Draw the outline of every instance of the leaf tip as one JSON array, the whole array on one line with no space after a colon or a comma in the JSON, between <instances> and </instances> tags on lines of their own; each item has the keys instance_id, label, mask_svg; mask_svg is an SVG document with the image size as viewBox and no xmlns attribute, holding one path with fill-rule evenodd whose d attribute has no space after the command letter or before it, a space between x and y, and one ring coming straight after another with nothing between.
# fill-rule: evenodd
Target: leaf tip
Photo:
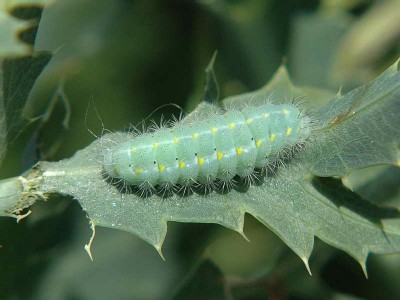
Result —
<instances>
[{"instance_id":1,"label":"leaf tip","mask_svg":"<svg viewBox=\"0 0 400 300\"><path fill-rule=\"evenodd\" d=\"M218 52L218 50L214 50L216 51L214 52L212 57L208 65L205 70L206 72L206 73L214 71L213 70L215 62Z\"/></svg>"},{"instance_id":2,"label":"leaf tip","mask_svg":"<svg viewBox=\"0 0 400 300\"><path fill-rule=\"evenodd\" d=\"M336 94L336 96L340 96L338 97L342 96L342 87L343 87L341 84Z\"/></svg>"},{"instance_id":3,"label":"leaf tip","mask_svg":"<svg viewBox=\"0 0 400 300\"><path fill-rule=\"evenodd\" d=\"M159 243L160 244L155 244L154 247L157 251L161 258L165 261L166 261L164 256L162 252L162 242L161 244Z\"/></svg>"},{"instance_id":4,"label":"leaf tip","mask_svg":"<svg viewBox=\"0 0 400 300\"><path fill-rule=\"evenodd\" d=\"M247 242L251 242L249 238L247 237L243 230L243 226L242 228L236 230Z\"/></svg>"},{"instance_id":5,"label":"leaf tip","mask_svg":"<svg viewBox=\"0 0 400 300\"><path fill-rule=\"evenodd\" d=\"M90 247L90 244L85 244L84 248L87 253L88 254L91 261L93 261L93 258Z\"/></svg>"},{"instance_id":6,"label":"leaf tip","mask_svg":"<svg viewBox=\"0 0 400 300\"><path fill-rule=\"evenodd\" d=\"M352 191L354 190L352 186L352 182L350 180L348 175L346 175L342 177L342 181L343 185Z\"/></svg>"},{"instance_id":7,"label":"leaf tip","mask_svg":"<svg viewBox=\"0 0 400 300\"><path fill-rule=\"evenodd\" d=\"M291 84L292 84L292 82L288 71L286 65L287 64L283 61L282 63L274 74L272 79L277 78L284 78L286 80Z\"/></svg>"},{"instance_id":8,"label":"leaf tip","mask_svg":"<svg viewBox=\"0 0 400 300\"><path fill-rule=\"evenodd\" d=\"M400 56L388 69L389 71L389 69L393 71L400 72Z\"/></svg>"},{"instance_id":9,"label":"leaf tip","mask_svg":"<svg viewBox=\"0 0 400 300\"><path fill-rule=\"evenodd\" d=\"M363 271L365 278L368 279L368 275L367 271L366 260L360 260L358 261Z\"/></svg>"},{"instance_id":10,"label":"leaf tip","mask_svg":"<svg viewBox=\"0 0 400 300\"><path fill-rule=\"evenodd\" d=\"M395 166L400 167L400 159L398 159L395 164Z\"/></svg>"},{"instance_id":11,"label":"leaf tip","mask_svg":"<svg viewBox=\"0 0 400 300\"><path fill-rule=\"evenodd\" d=\"M312 276L312 272L311 272L309 264L308 259L307 257L300 257L303 262L304 263L307 270L310 275Z\"/></svg>"},{"instance_id":12,"label":"leaf tip","mask_svg":"<svg viewBox=\"0 0 400 300\"><path fill-rule=\"evenodd\" d=\"M30 215L32 211L30 209L26 214L20 215L14 215L12 216L16 218L16 222L18 223L23 219Z\"/></svg>"},{"instance_id":13,"label":"leaf tip","mask_svg":"<svg viewBox=\"0 0 400 300\"><path fill-rule=\"evenodd\" d=\"M93 257L91 251L91 246L95 236L95 222L94 224L93 220L90 220L91 227L92 231L92 235L91 236L88 244L85 244L84 248L87 253L92 261L93 261Z\"/></svg>"}]
</instances>

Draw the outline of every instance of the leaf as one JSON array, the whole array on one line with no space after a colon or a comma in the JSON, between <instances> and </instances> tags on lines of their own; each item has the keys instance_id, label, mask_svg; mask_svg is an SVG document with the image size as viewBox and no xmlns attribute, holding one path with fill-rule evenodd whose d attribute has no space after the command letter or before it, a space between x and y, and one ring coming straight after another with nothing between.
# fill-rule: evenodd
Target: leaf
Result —
<instances>
[{"instance_id":1,"label":"leaf","mask_svg":"<svg viewBox=\"0 0 400 300\"><path fill-rule=\"evenodd\" d=\"M400 206L400 168L392 166L388 167L381 167L374 167L352 172L344 181L345 184L365 198L376 203L382 203L386 205L390 204Z\"/></svg>"},{"instance_id":2,"label":"leaf","mask_svg":"<svg viewBox=\"0 0 400 300\"><path fill-rule=\"evenodd\" d=\"M83 229L85 218L75 218L71 220L71 210L77 214L79 212L69 205L68 211L64 211L61 216L53 213L51 219L57 219L58 223L45 223L39 228L35 228L40 238L46 234L53 238L49 241L43 238L48 243L54 243L53 239L65 239L61 245L62 249L54 247L43 253L43 249L39 249L43 254L33 263L28 255L26 260L30 262L28 269L38 260L44 260L47 264L39 283L35 281L35 288L30 290L29 296L18 299L167 299L166 295L171 295L173 289L184 275L184 270L189 267L183 264L176 248L178 241L170 244L172 248L169 252L176 257L169 257L168 262L160 261L154 251L149 251L149 246L138 239L130 239L127 233L121 231L103 230L96 240L96 258L93 262L87 259L86 255L82 250L82 241L90 234L88 228ZM10 269L16 273L24 268L13 270L11 260L8 264ZM65 230L65 225L71 223L73 229ZM38 249L32 249L30 254L39 252ZM13 250L11 241L9 251ZM131 255L134 253L141 253L141 255ZM62 230L63 236L59 237ZM50 254L56 251L55 255Z\"/></svg>"},{"instance_id":3,"label":"leaf","mask_svg":"<svg viewBox=\"0 0 400 300\"><path fill-rule=\"evenodd\" d=\"M223 100L223 102L227 107L239 105L245 101L255 104L259 104L264 103L267 99L276 103L286 103L294 98L299 97L304 98L304 100L310 107L315 108L327 103L335 94L330 91L313 87L298 87L293 84L286 68L283 64L276 72L270 82L259 89L255 91L235 96L228 97Z\"/></svg>"},{"instance_id":4,"label":"leaf","mask_svg":"<svg viewBox=\"0 0 400 300\"><path fill-rule=\"evenodd\" d=\"M359 82L364 79L371 79L382 70L382 65L388 65L391 59L395 58L398 53L398 47L400 31L400 20L399 15L400 5L400 1L375 2L363 15L348 26L346 34L338 45L336 55L336 64L333 71L340 80L350 82Z\"/></svg>"},{"instance_id":5,"label":"leaf","mask_svg":"<svg viewBox=\"0 0 400 300\"><path fill-rule=\"evenodd\" d=\"M216 34L223 36L223 39L217 39L216 41L222 61L226 59L235 63L230 66L229 73L230 78L238 78L244 81L245 84L259 84L264 81L265 76L272 74L275 69L279 64L281 57L279 50L279 36L283 33L279 31L280 26L275 23L275 8L272 2L266 1L245 1L241 2L223 1L202 1L198 4L201 5L205 12L210 12L207 24L202 25L201 30L211 30ZM286 22L284 13L279 22Z\"/></svg>"},{"instance_id":6,"label":"leaf","mask_svg":"<svg viewBox=\"0 0 400 300\"><path fill-rule=\"evenodd\" d=\"M205 102L212 103L210 104L216 103L219 99L219 89L216 77L214 71L214 65L217 54L217 52L215 52L210 62L205 71L206 73L206 81L204 90L203 101Z\"/></svg>"},{"instance_id":7,"label":"leaf","mask_svg":"<svg viewBox=\"0 0 400 300\"><path fill-rule=\"evenodd\" d=\"M375 80L364 86L356 89L345 95L338 95L326 106L319 109L316 113L320 126L315 132L316 143L310 143L306 155L310 166L309 171L315 175L322 176L342 176L354 169L358 169L376 165L398 165L400 160L399 146L400 142L400 113L400 74L398 70L398 62L397 62Z\"/></svg>"},{"instance_id":8,"label":"leaf","mask_svg":"<svg viewBox=\"0 0 400 300\"><path fill-rule=\"evenodd\" d=\"M25 43L22 42L18 37L18 33L29 28L31 24L26 21L20 20L10 15L6 12L4 10L0 10L0 29L1 27L0 36L0 57L25 55L31 53L31 47Z\"/></svg>"},{"instance_id":9,"label":"leaf","mask_svg":"<svg viewBox=\"0 0 400 300\"><path fill-rule=\"evenodd\" d=\"M1 101L2 97L1 90L0 92L0 166L6 153L7 147L7 140L6 121L6 115L5 113L3 101Z\"/></svg>"},{"instance_id":10,"label":"leaf","mask_svg":"<svg viewBox=\"0 0 400 300\"><path fill-rule=\"evenodd\" d=\"M269 274L276 271L281 260L286 262L290 259L296 260L294 265L300 266L299 270L302 275L305 275L304 268L293 253L289 252L286 246L277 236L270 232L266 232L265 227L252 217L247 215L245 219L246 229L246 236L252 241L250 243L234 232L225 230L219 230L209 238L209 244L203 254L217 265L225 276L239 277L245 280L251 280L262 275ZM292 263L292 271L295 269Z\"/></svg>"},{"instance_id":11,"label":"leaf","mask_svg":"<svg viewBox=\"0 0 400 300\"><path fill-rule=\"evenodd\" d=\"M0 57L19 57L29 55L32 53L33 40L29 38L24 41L20 38L20 35L27 31L32 30L34 31L33 37L36 36L37 25L40 18L41 9L45 4L51 2L48 0L6 0L0 7ZM18 17L12 14L16 13L20 16ZM32 10L36 13L31 14Z\"/></svg>"},{"instance_id":12,"label":"leaf","mask_svg":"<svg viewBox=\"0 0 400 300\"><path fill-rule=\"evenodd\" d=\"M214 264L207 260L199 262L200 263L196 267L187 277L180 288L172 298L173 300L186 299L200 300L203 299L225 299L224 284L224 276L222 273Z\"/></svg>"},{"instance_id":13,"label":"leaf","mask_svg":"<svg viewBox=\"0 0 400 300\"><path fill-rule=\"evenodd\" d=\"M16 0L8 2L1 7L0 12L0 48L0 164L5 155L8 143L12 143L19 134L32 120L24 115L24 108L29 96L31 90L36 80L43 70L51 58L51 54L44 52L36 53L32 54L32 46L35 40L38 22L39 22L42 10L40 5L44 5L44 1L22 0ZM27 20L22 20L9 14L10 10L21 18ZM24 42L17 37L19 33L24 40ZM36 19L36 25L32 22Z\"/></svg>"},{"instance_id":14,"label":"leaf","mask_svg":"<svg viewBox=\"0 0 400 300\"><path fill-rule=\"evenodd\" d=\"M315 112L315 128L308 144L283 166L278 168L275 175L269 175L263 178L261 183L246 189L233 190L226 194L212 193L208 196L194 194L185 198L175 196L164 199L154 196L143 199L133 194L122 193L102 177L102 152L104 148L104 141L117 143L127 138L125 133L110 133L78 152L71 158L52 163L42 162L43 180L42 191L46 193L58 193L71 195L80 202L93 224L132 232L154 246L160 253L167 231L167 221L184 222L216 223L236 231L243 235L244 215L249 213L280 237L304 262L308 268L308 261L313 248L315 236L329 244L345 251L359 261L365 271L366 259L369 253L391 253L400 252L400 219L396 209L373 206L354 193L344 188L338 180L319 178L344 175L351 170L379 164L395 164L398 160L400 101L400 74L395 64L374 81L347 94L334 97L331 102ZM291 84L288 76L280 69L277 74L261 93L246 94L224 101L233 105L246 102L252 97L254 102L265 100L265 89L283 97L297 89Z\"/></svg>"},{"instance_id":15,"label":"leaf","mask_svg":"<svg viewBox=\"0 0 400 300\"><path fill-rule=\"evenodd\" d=\"M3 75L1 80L4 93L4 98L3 98L6 117L6 125L10 141L14 140L15 138L25 126L31 122L32 120L24 116L24 108L31 90L37 79L51 58L51 54L45 53L39 53L31 56L22 58L9 60L9 59L4 60L2 65Z\"/></svg>"},{"instance_id":16,"label":"leaf","mask_svg":"<svg viewBox=\"0 0 400 300\"><path fill-rule=\"evenodd\" d=\"M322 282L320 276L316 276L305 278L304 273L304 268L299 268L302 266L288 256L281 259L281 268L277 267L273 272L255 272L250 278L244 278L240 276L230 276L211 261L203 258L200 258L196 265L186 277L179 288L175 293L173 300L184 299L286 299L332 299L335 294L327 285ZM240 251L240 249L230 248L230 249ZM292 263L289 266L288 262Z\"/></svg>"},{"instance_id":17,"label":"leaf","mask_svg":"<svg viewBox=\"0 0 400 300\"><path fill-rule=\"evenodd\" d=\"M291 27L293 31L290 38L289 49L289 56L288 60L292 77L298 82L310 85L332 87L338 85L332 82L335 74L332 70L336 60L339 45L342 41L344 35L351 24L351 14L341 9L322 9L326 1L322 1L318 10L314 14L304 13L297 14L293 19Z\"/></svg>"}]
</instances>

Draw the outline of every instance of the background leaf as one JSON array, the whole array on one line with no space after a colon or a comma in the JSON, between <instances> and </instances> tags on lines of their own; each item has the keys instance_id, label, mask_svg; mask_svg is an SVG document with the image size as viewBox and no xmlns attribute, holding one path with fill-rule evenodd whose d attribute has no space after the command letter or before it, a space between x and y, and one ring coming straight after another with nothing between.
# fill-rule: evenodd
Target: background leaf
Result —
<instances>
[{"instance_id":1,"label":"background leaf","mask_svg":"<svg viewBox=\"0 0 400 300\"><path fill-rule=\"evenodd\" d=\"M26 1L19 0L15 1L9 1L3 4L0 9L0 90L0 165L6 152L7 144L13 142L21 132L32 120L23 113L30 93L35 82L51 58L51 54L47 53L32 53L44 2L40 0L34 1L35 0Z\"/></svg>"},{"instance_id":2,"label":"background leaf","mask_svg":"<svg viewBox=\"0 0 400 300\"><path fill-rule=\"evenodd\" d=\"M18 35L21 31L26 30L31 26L31 23L27 21L21 20L9 14L5 9L4 4L0 10L0 48L0 57L14 56L21 55L28 55L31 51L31 47L19 39Z\"/></svg>"},{"instance_id":3,"label":"background leaf","mask_svg":"<svg viewBox=\"0 0 400 300\"><path fill-rule=\"evenodd\" d=\"M198 265L196 269L192 271L192 272L185 281L183 286L179 290L179 292L174 295L172 299L176 300L183 299L188 299L188 298L196 300L197 299L225 299L224 286L224 279L223 275L214 264L208 261L204 261L204 262Z\"/></svg>"},{"instance_id":4,"label":"background leaf","mask_svg":"<svg viewBox=\"0 0 400 300\"><path fill-rule=\"evenodd\" d=\"M261 0L241 1L133 1L58 0L56 4L44 9L35 45L35 51L52 51L54 56L34 85L25 109L25 117L42 115L55 95L59 81L63 82L63 95L67 95L72 114L69 130L60 127L60 123L64 118L65 109L58 100L50 119L45 126L29 126L10 147L0 172L2 178L19 175L36 160L39 149L45 159L57 161L71 156L95 139L88 129L98 135L105 129L113 132L137 123L151 114L154 120L180 114L180 109L165 104L174 103L190 111L199 103L204 84L204 68L215 50L219 52L215 67L222 97L241 94L255 89L265 82L283 61L296 84L294 93L316 112L341 90L345 92L375 77L389 66L400 54L397 39L360 48L364 33L377 32L374 20L368 17L381 1L339 1L309 0L265 1ZM289 297L313 299L333 298L345 295L367 299L394 299L399 294L397 281L399 256L370 255L368 262L369 280L365 279L358 263L347 254L316 239L309 263L314 275L310 277L299 259L274 233L247 213L245 217L245 232L253 243L248 243L238 234L219 225L168 222L168 235L162 248L167 262L162 261L152 247L134 235L98 226L92 249L96 261L91 262L82 247L90 235L87 219L77 201L71 201L71 197L51 195L51 200L31 206L32 214L18 224L12 219L2 218L0 240L1 249L0 298L31 299L97 298L108 295L115 287L128 298L149 299L168 297L198 258L208 253L226 278L233 279L234 299L249 298L279 292ZM345 185L364 198L379 204L398 206L396 167L379 166L347 170L342 178ZM361 51L358 57L346 57L346 50L340 58L337 49L350 46ZM28 20L30 15L19 9L12 13L17 19ZM33 159L27 163L23 159L27 143ZM371 61L363 60L372 48L378 55ZM39 3L35 0L6 0L10 3ZM28 41L29 31L19 34L21 40ZM282 90L289 100L293 95L282 86ZM287 101L279 96L272 94L273 101ZM265 99L270 93L260 91L259 97ZM119 196L116 204L127 210ZM315 189L311 179L305 186ZM346 113L339 116L332 113L332 119L344 117ZM327 203L338 203L323 196ZM101 151L96 151L97 159L101 160ZM384 31L378 37L386 39ZM32 134L34 128L41 129Z\"/></svg>"},{"instance_id":5,"label":"background leaf","mask_svg":"<svg viewBox=\"0 0 400 300\"><path fill-rule=\"evenodd\" d=\"M51 54L43 53L28 57L10 60L4 60L2 65L3 71L3 75L2 82L3 82L5 114L7 115L6 120L8 134L10 141L13 141L23 128L33 120L24 116L24 108L28 99L29 94L37 78L41 73L51 58Z\"/></svg>"},{"instance_id":6,"label":"background leaf","mask_svg":"<svg viewBox=\"0 0 400 300\"><path fill-rule=\"evenodd\" d=\"M4 104L3 101L0 100L0 165L6 153L7 147L7 139L6 120L6 116L4 108ZM0 99L4 98L2 97L4 96L0 95ZM1 94L1 90L0 92Z\"/></svg>"}]
</instances>

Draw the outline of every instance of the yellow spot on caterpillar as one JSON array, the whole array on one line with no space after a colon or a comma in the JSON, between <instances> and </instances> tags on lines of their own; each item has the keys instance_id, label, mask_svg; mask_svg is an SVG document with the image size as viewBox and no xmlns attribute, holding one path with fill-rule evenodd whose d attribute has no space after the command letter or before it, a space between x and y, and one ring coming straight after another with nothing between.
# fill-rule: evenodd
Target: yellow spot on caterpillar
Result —
<instances>
[{"instance_id":1,"label":"yellow spot on caterpillar","mask_svg":"<svg viewBox=\"0 0 400 300\"><path fill-rule=\"evenodd\" d=\"M204 160L202 157L198 157L198 163L199 165L203 165L205 161Z\"/></svg>"},{"instance_id":2,"label":"yellow spot on caterpillar","mask_svg":"<svg viewBox=\"0 0 400 300\"><path fill-rule=\"evenodd\" d=\"M262 140L260 139L256 141L256 147L260 147L262 143Z\"/></svg>"},{"instance_id":3,"label":"yellow spot on caterpillar","mask_svg":"<svg viewBox=\"0 0 400 300\"><path fill-rule=\"evenodd\" d=\"M246 119L246 123L249 124L252 122L252 119Z\"/></svg>"},{"instance_id":4,"label":"yellow spot on caterpillar","mask_svg":"<svg viewBox=\"0 0 400 300\"><path fill-rule=\"evenodd\" d=\"M137 148L136 147L132 147L131 150L131 152L136 152L137 150Z\"/></svg>"},{"instance_id":5,"label":"yellow spot on caterpillar","mask_svg":"<svg viewBox=\"0 0 400 300\"><path fill-rule=\"evenodd\" d=\"M213 127L212 129L211 127L211 131L214 135L218 130L217 128Z\"/></svg>"},{"instance_id":6,"label":"yellow spot on caterpillar","mask_svg":"<svg viewBox=\"0 0 400 300\"><path fill-rule=\"evenodd\" d=\"M153 147L156 149L159 145L158 143L153 143Z\"/></svg>"},{"instance_id":7,"label":"yellow spot on caterpillar","mask_svg":"<svg viewBox=\"0 0 400 300\"><path fill-rule=\"evenodd\" d=\"M223 158L223 153L219 152L217 154L217 159L220 160Z\"/></svg>"},{"instance_id":8,"label":"yellow spot on caterpillar","mask_svg":"<svg viewBox=\"0 0 400 300\"><path fill-rule=\"evenodd\" d=\"M288 128L286 131L286 135L288 136L292 134L292 128Z\"/></svg>"},{"instance_id":9,"label":"yellow spot on caterpillar","mask_svg":"<svg viewBox=\"0 0 400 300\"><path fill-rule=\"evenodd\" d=\"M166 167L162 165L158 165L160 166L158 167L160 172L161 172L165 171Z\"/></svg>"},{"instance_id":10,"label":"yellow spot on caterpillar","mask_svg":"<svg viewBox=\"0 0 400 300\"><path fill-rule=\"evenodd\" d=\"M290 110L284 109L283 112L284 115L289 115L290 112L288 111Z\"/></svg>"},{"instance_id":11,"label":"yellow spot on caterpillar","mask_svg":"<svg viewBox=\"0 0 400 300\"><path fill-rule=\"evenodd\" d=\"M179 164L179 168L181 169L185 167L185 163L182 161L180 161Z\"/></svg>"},{"instance_id":12,"label":"yellow spot on caterpillar","mask_svg":"<svg viewBox=\"0 0 400 300\"><path fill-rule=\"evenodd\" d=\"M243 153L243 149L241 148L236 148L236 151L237 155L241 155Z\"/></svg>"},{"instance_id":13,"label":"yellow spot on caterpillar","mask_svg":"<svg viewBox=\"0 0 400 300\"><path fill-rule=\"evenodd\" d=\"M270 114L268 113L263 113L263 116L265 119L269 117Z\"/></svg>"},{"instance_id":14,"label":"yellow spot on caterpillar","mask_svg":"<svg viewBox=\"0 0 400 300\"><path fill-rule=\"evenodd\" d=\"M137 174L140 174L144 171L142 169L138 168L137 170L136 168L134 172Z\"/></svg>"},{"instance_id":15,"label":"yellow spot on caterpillar","mask_svg":"<svg viewBox=\"0 0 400 300\"><path fill-rule=\"evenodd\" d=\"M235 125L234 123L229 123L228 127L230 128L228 129L232 129L236 126Z\"/></svg>"},{"instance_id":16,"label":"yellow spot on caterpillar","mask_svg":"<svg viewBox=\"0 0 400 300\"><path fill-rule=\"evenodd\" d=\"M275 139L275 135L273 132L270 136L270 140L272 143Z\"/></svg>"},{"instance_id":17,"label":"yellow spot on caterpillar","mask_svg":"<svg viewBox=\"0 0 400 300\"><path fill-rule=\"evenodd\" d=\"M115 167L114 169L115 173L119 174L120 172L120 167Z\"/></svg>"},{"instance_id":18,"label":"yellow spot on caterpillar","mask_svg":"<svg viewBox=\"0 0 400 300\"><path fill-rule=\"evenodd\" d=\"M173 139L174 144L177 144L179 142L179 138L175 137Z\"/></svg>"},{"instance_id":19,"label":"yellow spot on caterpillar","mask_svg":"<svg viewBox=\"0 0 400 300\"><path fill-rule=\"evenodd\" d=\"M193 139L197 139L198 137L198 133L195 133L191 136L193 136Z\"/></svg>"}]
</instances>

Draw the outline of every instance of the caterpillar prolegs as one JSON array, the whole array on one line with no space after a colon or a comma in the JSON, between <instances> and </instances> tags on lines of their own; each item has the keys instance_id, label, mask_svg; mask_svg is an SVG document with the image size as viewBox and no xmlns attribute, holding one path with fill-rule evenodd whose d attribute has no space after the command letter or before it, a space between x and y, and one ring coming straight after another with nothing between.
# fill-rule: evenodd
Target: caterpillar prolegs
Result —
<instances>
[{"instance_id":1,"label":"caterpillar prolegs","mask_svg":"<svg viewBox=\"0 0 400 300\"><path fill-rule=\"evenodd\" d=\"M294 104L282 104L278 105L267 103L257 106L248 106L242 109L222 110L205 117L185 119L177 122L172 126L162 128L133 137L132 140L120 143L106 150L104 158L104 169L107 175L113 179L122 181L125 186L134 186L146 192L158 187L168 191L177 186L188 188L194 185L209 185L216 181L222 182L226 187L230 185L234 177L248 178L253 175L255 169L262 169L278 159L281 152L305 141L311 133L310 118L305 114Z\"/></svg>"}]
</instances>

